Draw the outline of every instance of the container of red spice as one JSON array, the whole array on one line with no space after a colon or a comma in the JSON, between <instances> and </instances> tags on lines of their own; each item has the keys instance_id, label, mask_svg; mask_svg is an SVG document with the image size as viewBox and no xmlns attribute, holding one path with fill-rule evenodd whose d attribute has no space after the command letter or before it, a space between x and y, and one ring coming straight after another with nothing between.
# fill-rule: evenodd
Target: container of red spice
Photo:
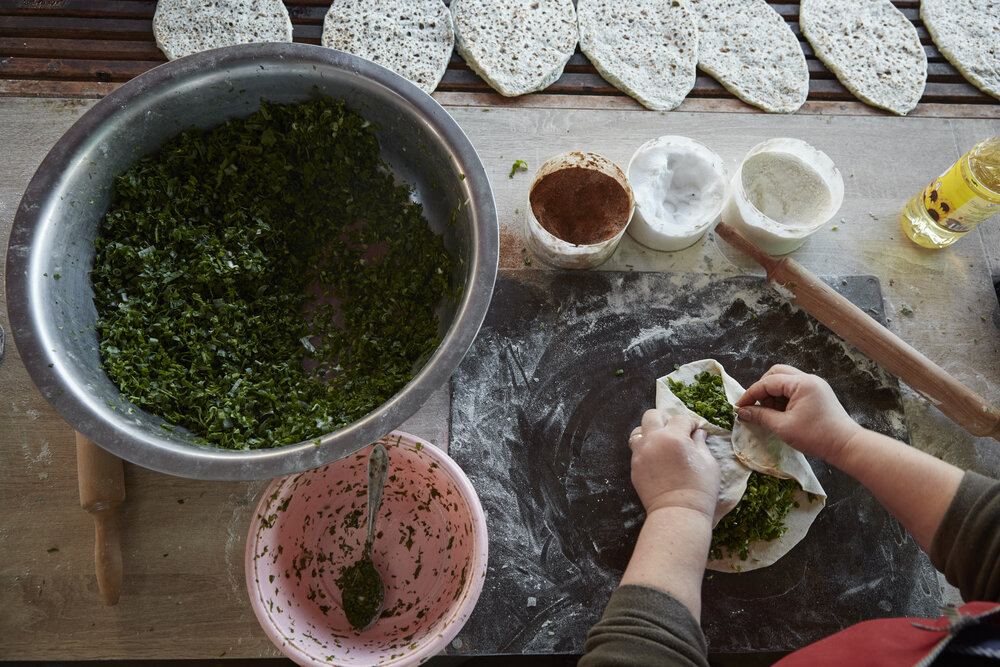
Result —
<instances>
[{"instance_id":1,"label":"container of red spice","mask_svg":"<svg viewBox=\"0 0 1000 667\"><path fill-rule=\"evenodd\" d=\"M525 234L527 243L532 253L547 263L560 268L583 269L598 266L612 255L625 232L634 212L634 195L624 172L613 162L599 154L587 152L570 152L550 158L537 171L530 185Z\"/></svg>"}]
</instances>

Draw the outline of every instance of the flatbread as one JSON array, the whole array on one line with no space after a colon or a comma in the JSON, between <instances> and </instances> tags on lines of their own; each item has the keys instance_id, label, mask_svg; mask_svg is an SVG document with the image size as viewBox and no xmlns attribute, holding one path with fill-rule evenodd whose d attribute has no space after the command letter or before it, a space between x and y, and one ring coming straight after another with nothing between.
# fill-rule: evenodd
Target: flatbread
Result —
<instances>
[{"instance_id":1,"label":"flatbread","mask_svg":"<svg viewBox=\"0 0 1000 667\"><path fill-rule=\"evenodd\" d=\"M684 365L672 373L656 381L655 407L671 415L688 415L697 421L698 427L706 431L708 447L719 465L721 476L720 493L713 519L713 526L717 525L722 518L737 505L746 489L751 470L747 467L734 455L731 431L713 424L687 408L685 404L672 393L667 382L667 378L685 384L694 383L696 375L703 371L708 370L723 377L724 389L730 402L734 403L743 393L738 383L726 374L715 360L703 360Z\"/></svg>"},{"instance_id":2,"label":"flatbread","mask_svg":"<svg viewBox=\"0 0 1000 667\"><path fill-rule=\"evenodd\" d=\"M325 17L321 42L323 46L348 52L386 67L409 80L428 93L432 93L444 75L454 47L454 29L451 13L441 0L408 0L404 2L385 0L334 0Z\"/></svg>"},{"instance_id":3,"label":"flatbread","mask_svg":"<svg viewBox=\"0 0 1000 667\"><path fill-rule=\"evenodd\" d=\"M572 0L452 0L451 9L455 26L456 48L471 69L502 95L511 97L542 90L552 84L561 76L564 67L576 48L578 33L576 12Z\"/></svg>"},{"instance_id":4,"label":"flatbread","mask_svg":"<svg viewBox=\"0 0 1000 667\"><path fill-rule=\"evenodd\" d=\"M699 25L699 67L712 76L728 90L744 101L769 112L793 113L805 102L809 91L809 74L804 54L794 33L781 16L764 0L686 0Z\"/></svg>"},{"instance_id":5,"label":"flatbread","mask_svg":"<svg viewBox=\"0 0 1000 667\"><path fill-rule=\"evenodd\" d=\"M698 44L698 30L693 16L681 0L577 0L580 48L601 75L610 83L651 109L663 111L677 107L695 85Z\"/></svg>"},{"instance_id":6,"label":"flatbread","mask_svg":"<svg viewBox=\"0 0 1000 667\"><path fill-rule=\"evenodd\" d=\"M671 391L667 379L689 384L695 381L695 376L706 370L722 377L724 390L730 403L735 403L745 392L742 386L727 374L719 362L713 359L705 359L686 364L656 381L655 407L671 415L686 415L696 420L706 432L709 449L719 464L721 475L720 493L714 517L713 527L738 504L746 488L751 470L778 477L795 479L801 487L794 495L799 507L793 507L785 518L786 532L774 541L760 541L750 545L748 558L743 561L733 554L720 560L709 560L706 568L722 572L747 571L769 566L787 553L804 537L815 518L825 505L826 493L804 456L761 427L735 422L733 431L716 426L687 408ZM808 493L819 497L810 501Z\"/></svg>"},{"instance_id":7,"label":"flatbread","mask_svg":"<svg viewBox=\"0 0 1000 667\"><path fill-rule=\"evenodd\" d=\"M1000 99L1000 3L996 0L922 0L920 7L920 16L939 50L971 83L984 92Z\"/></svg>"},{"instance_id":8,"label":"flatbread","mask_svg":"<svg viewBox=\"0 0 1000 667\"><path fill-rule=\"evenodd\" d=\"M292 26L289 14L281 0L158 0L153 20L153 32L157 45L168 59L172 60L210 49L240 44L292 41Z\"/></svg>"},{"instance_id":9,"label":"flatbread","mask_svg":"<svg viewBox=\"0 0 1000 667\"><path fill-rule=\"evenodd\" d=\"M800 6L800 28L812 46L815 53L848 90L864 102L903 115L913 109L923 94L927 77L927 59L915 27L889 0L802 0Z\"/></svg>"}]
</instances>

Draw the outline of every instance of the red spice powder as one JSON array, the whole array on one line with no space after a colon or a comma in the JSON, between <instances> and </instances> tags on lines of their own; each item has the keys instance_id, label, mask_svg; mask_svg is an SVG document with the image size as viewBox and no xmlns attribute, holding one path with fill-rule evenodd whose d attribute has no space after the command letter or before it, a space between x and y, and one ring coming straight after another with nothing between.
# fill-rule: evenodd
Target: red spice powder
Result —
<instances>
[{"instance_id":1,"label":"red spice powder","mask_svg":"<svg viewBox=\"0 0 1000 667\"><path fill-rule=\"evenodd\" d=\"M629 199L625 188L613 178L601 172L580 167L571 167L553 172L542 177L530 192L529 200L534 216L548 232L565 241L578 245L590 245L612 238L627 224L629 211Z\"/></svg>"}]
</instances>

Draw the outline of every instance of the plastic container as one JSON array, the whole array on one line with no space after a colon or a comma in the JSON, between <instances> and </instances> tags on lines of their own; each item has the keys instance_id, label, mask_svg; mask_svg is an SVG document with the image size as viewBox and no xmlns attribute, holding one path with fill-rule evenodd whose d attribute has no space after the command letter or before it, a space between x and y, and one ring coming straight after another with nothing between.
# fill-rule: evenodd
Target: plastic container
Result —
<instances>
[{"instance_id":1,"label":"plastic container","mask_svg":"<svg viewBox=\"0 0 1000 667\"><path fill-rule=\"evenodd\" d=\"M459 466L437 447L410 434L395 430L380 440L389 453L389 473L370 557L386 583L384 612L369 629L354 630L344 613L337 581L342 569L355 563L362 553L366 535L367 463L370 447L313 470L274 480L263 493L250 527L245 550L245 579L252 608L265 634L284 655L298 664L310 667L365 667L419 664L444 650L468 620L482 589L489 560L486 518L475 490Z\"/></svg>"},{"instance_id":2,"label":"plastic container","mask_svg":"<svg viewBox=\"0 0 1000 667\"><path fill-rule=\"evenodd\" d=\"M633 219L628 228L628 235L645 246L658 251L677 251L693 245L708 231L717 220L728 198L729 185L725 167L721 158L704 144L684 136L666 135L646 142L635 151L628 165L627 174L636 198L636 207Z\"/></svg>"},{"instance_id":3,"label":"plastic container","mask_svg":"<svg viewBox=\"0 0 1000 667\"><path fill-rule=\"evenodd\" d=\"M730 198L722 214L722 220L733 227L770 255L784 255L798 248L836 214L843 200L844 189L842 176L830 158L804 141L791 138L777 138L760 143L748 152L733 178Z\"/></svg>"},{"instance_id":4,"label":"plastic container","mask_svg":"<svg viewBox=\"0 0 1000 667\"><path fill-rule=\"evenodd\" d=\"M634 209L634 195L624 172L610 160L596 153L572 152L554 156L541 165L531 182L525 219L526 242L532 253L550 265L561 268L580 269L596 267L608 259L616 249L630 222Z\"/></svg>"}]
</instances>

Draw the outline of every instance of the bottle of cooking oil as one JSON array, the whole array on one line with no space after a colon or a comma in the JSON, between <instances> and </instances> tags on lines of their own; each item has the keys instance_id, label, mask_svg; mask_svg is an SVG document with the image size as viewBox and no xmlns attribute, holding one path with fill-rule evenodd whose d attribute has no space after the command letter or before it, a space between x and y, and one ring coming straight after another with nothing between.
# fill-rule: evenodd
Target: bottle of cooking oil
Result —
<instances>
[{"instance_id":1,"label":"bottle of cooking oil","mask_svg":"<svg viewBox=\"0 0 1000 667\"><path fill-rule=\"evenodd\" d=\"M951 244L983 221L1000 211L1000 135L979 142L944 173L909 201L902 212L902 227L910 239L921 246L929 248L943 248Z\"/></svg>"}]
</instances>

